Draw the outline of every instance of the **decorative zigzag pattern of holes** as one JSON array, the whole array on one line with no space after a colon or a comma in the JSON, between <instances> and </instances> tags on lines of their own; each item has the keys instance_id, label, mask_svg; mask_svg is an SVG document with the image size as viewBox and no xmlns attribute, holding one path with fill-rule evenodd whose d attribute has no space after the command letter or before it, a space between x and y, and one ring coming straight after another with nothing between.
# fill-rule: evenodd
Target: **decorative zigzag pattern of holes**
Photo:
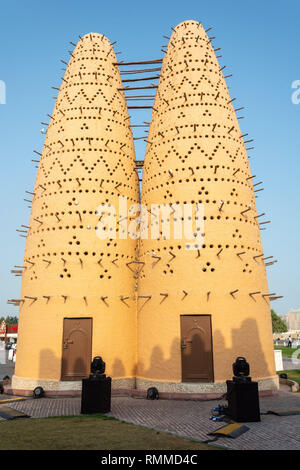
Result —
<instances>
[{"instance_id":1,"label":"decorative zigzag pattern of holes","mask_svg":"<svg viewBox=\"0 0 300 470\"><path fill-rule=\"evenodd\" d=\"M98 35L92 35L93 47L89 46L89 36L82 38L74 50L65 74L48 127L35 185L28 239L24 258L35 264L27 266L24 279L35 281L48 276L55 276L59 282L72 281L82 273L89 279L90 268L99 281L99 296L101 291L101 282L122 283L122 276L126 278L131 274L126 266L127 262L135 260L137 256L137 245L132 239L129 244L108 238L101 241L97 239L96 232L99 221L98 206L102 203L117 205L119 195L126 195L129 203L136 203L139 199L139 190L135 164L134 147L124 95L117 90L122 84L119 71L112 63L117 61L111 46L106 38L100 39ZM59 237L61 249L53 248L53 242ZM117 233L121 230L117 224Z\"/></svg>"},{"instance_id":2,"label":"decorative zigzag pattern of holes","mask_svg":"<svg viewBox=\"0 0 300 470\"><path fill-rule=\"evenodd\" d=\"M202 32L196 33L194 28L181 26L172 35L163 61L161 74L154 104L148 138L143 175L142 203L149 209L152 202L160 202L170 205L174 203L199 203L205 206L204 228L205 232L219 233L219 243L209 243L209 239L204 238L197 270L194 275L217 273L223 257L231 256L236 258L235 262L239 262L236 252L243 250L247 239L247 255L240 262L240 272L249 274L262 267L253 260L253 256L262 252L259 228L255 219L256 207L252 181L247 177L251 176L247 153L225 80L211 45ZM156 277L161 280L176 273L176 257L184 257L187 261L197 257L197 251L186 252L184 247L164 241L160 230L160 240L140 241L140 258L146 263L141 275L141 280ZM151 249L161 254L162 259L156 263L156 259L151 257ZM241 212L249 207L250 203L252 207L251 215L242 216ZM220 200L226 203L219 212ZM168 253L170 250L176 256L173 260ZM222 253L219 257L215 254L221 249ZM222 227L227 227L225 236ZM171 226L174 217L171 213ZM188 198L184 195L193 193Z\"/></svg>"}]
</instances>

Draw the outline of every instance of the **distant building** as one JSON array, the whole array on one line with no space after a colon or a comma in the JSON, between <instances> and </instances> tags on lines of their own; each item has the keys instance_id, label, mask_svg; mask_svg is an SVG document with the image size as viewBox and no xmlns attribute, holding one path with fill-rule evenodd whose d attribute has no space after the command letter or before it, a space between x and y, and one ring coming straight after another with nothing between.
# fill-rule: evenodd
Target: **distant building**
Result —
<instances>
[{"instance_id":1,"label":"distant building","mask_svg":"<svg viewBox=\"0 0 300 470\"><path fill-rule=\"evenodd\" d=\"M300 331L300 309L292 309L286 314L280 315L281 318L285 323L288 329L288 331Z\"/></svg>"},{"instance_id":2,"label":"distant building","mask_svg":"<svg viewBox=\"0 0 300 470\"><path fill-rule=\"evenodd\" d=\"M283 320L287 327L288 329L288 314L283 314L279 316L281 317L280 318Z\"/></svg>"},{"instance_id":3,"label":"distant building","mask_svg":"<svg viewBox=\"0 0 300 470\"><path fill-rule=\"evenodd\" d=\"M300 309L291 309L287 314L283 315L282 316L283 321L284 320L287 325L289 331L300 330Z\"/></svg>"}]
</instances>

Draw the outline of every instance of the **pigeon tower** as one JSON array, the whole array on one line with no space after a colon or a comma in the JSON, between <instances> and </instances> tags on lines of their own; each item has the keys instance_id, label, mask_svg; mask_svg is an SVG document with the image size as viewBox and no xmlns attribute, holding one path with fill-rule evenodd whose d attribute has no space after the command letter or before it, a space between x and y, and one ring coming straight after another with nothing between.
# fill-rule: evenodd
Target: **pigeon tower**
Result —
<instances>
[{"instance_id":1,"label":"pigeon tower","mask_svg":"<svg viewBox=\"0 0 300 470\"><path fill-rule=\"evenodd\" d=\"M132 388L135 374L136 354L136 329L135 280L127 264L136 260L136 239L119 237L119 198L124 197L132 204L139 201L138 179L135 169L135 153L127 108L122 86L119 68L114 65L117 61L112 45L105 36L92 33L81 38L73 51L59 90L43 147L32 197L32 207L25 249L20 315L18 350L13 388L20 390L32 390L36 384L43 386L45 390L70 390L81 386L81 378L89 374L92 356L101 355L107 364L106 372L114 377L114 387ZM108 224L107 238L100 236L105 230L103 222L110 212L110 206L112 210L110 217L115 218L116 230L113 234L113 224Z\"/></svg>"}]
</instances>

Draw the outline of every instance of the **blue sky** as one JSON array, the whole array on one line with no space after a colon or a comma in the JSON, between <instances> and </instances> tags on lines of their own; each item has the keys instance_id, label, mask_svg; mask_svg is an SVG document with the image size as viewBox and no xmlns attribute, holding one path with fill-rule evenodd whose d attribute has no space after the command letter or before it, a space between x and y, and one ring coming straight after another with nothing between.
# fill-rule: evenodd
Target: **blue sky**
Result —
<instances>
[{"instance_id":1,"label":"blue sky","mask_svg":"<svg viewBox=\"0 0 300 470\"><path fill-rule=\"evenodd\" d=\"M300 254L298 250L300 229L299 208L299 150L300 106L292 103L292 82L300 79L299 45L300 41L300 2L296 0L253 0L249 1L231 0L140 1L64 0L47 2L12 0L1 4L1 22L0 79L6 83L6 105L0 104L0 146L1 168L0 198L2 210L0 238L0 314L17 314L17 308L6 304L8 298L20 298L20 278L15 278L10 272L14 265L22 265L25 239L18 236L16 229L29 221L29 211L25 193L33 188L36 170L31 161L34 157L33 149L41 151L43 140L41 121L47 121L47 113L51 114L54 103L52 86L60 86L62 74L60 59L69 60L70 41L77 43L78 35L94 32L105 34L112 42L117 41L114 51L121 51L120 60L143 60L161 58L161 45L167 44L162 35L170 36L170 27L190 18L199 21L207 28L212 27L211 36L216 36L213 45L222 48L221 64L234 76L229 79L231 97L237 97L237 104L245 107L240 128L255 140L250 162L252 171L264 184L257 200L258 210L265 213L272 222L262 234L265 256L274 255L280 262L268 268L269 290L285 297L271 304L279 314L300 306L299 281ZM143 143L137 146L137 159L143 159ZM150 120L140 110L136 120ZM132 124L136 117L132 114Z\"/></svg>"}]
</instances>

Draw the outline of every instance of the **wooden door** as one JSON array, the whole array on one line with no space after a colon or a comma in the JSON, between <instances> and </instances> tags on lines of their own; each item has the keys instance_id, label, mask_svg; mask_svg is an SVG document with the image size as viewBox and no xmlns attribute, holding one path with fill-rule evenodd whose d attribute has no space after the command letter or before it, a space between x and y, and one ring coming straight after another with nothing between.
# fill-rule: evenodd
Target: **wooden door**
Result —
<instances>
[{"instance_id":1,"label":"wooden door","mask_svg":"<svg viewBox=\"0 0 300 470\"><path fill-rule=\"evenodd\" d=\"M91 356L92 334L92 318L65 318L63 324L62 367L61 380L80 380L88 376L90 372Z\"/></svg>"},{"instance_id":2,"label":"wooden door","mask_svg":"<svg viewBox=\"0 0 300 470\"><path fill-rule=\"evenodd\" d=\"M213 369L212 339L211 328L211 315L181 315L181 340L182 376L182 382L213 382L214 378Z\"/></svg>"}]
</instances>

